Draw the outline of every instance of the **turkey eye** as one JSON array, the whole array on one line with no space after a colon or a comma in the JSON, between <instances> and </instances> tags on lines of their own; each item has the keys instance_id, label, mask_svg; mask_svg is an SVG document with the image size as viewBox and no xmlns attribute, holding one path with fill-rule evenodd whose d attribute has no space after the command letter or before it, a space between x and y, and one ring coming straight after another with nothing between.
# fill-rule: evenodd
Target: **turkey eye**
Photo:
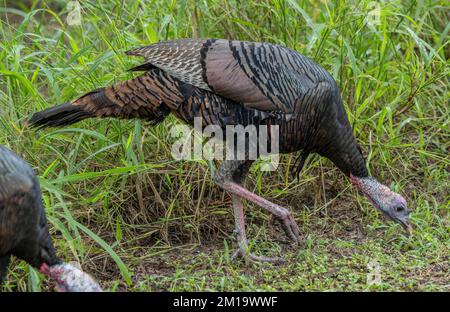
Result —
<instances>
[{"instance_id":1,"label":"turkey eye","mask_svg":"<svg viewBox=\"0 0 450 312\"><path fill-rule=\"evenodd\" d=\"M396 210L396 212L400 212L404 211L404 207L400 206L399 206L395 208Z\"/></svg>"}]
</instances>

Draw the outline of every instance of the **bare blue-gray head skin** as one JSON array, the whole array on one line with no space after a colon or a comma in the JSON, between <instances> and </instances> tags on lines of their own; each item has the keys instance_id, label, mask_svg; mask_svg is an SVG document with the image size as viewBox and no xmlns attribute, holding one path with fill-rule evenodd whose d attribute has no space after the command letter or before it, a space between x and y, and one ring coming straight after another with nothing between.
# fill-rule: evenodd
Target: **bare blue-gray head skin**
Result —
<instances>
[{"instance_id":1,"label":"bare blue-gray head skin","mask_svg":"<svg viewBox=\"0 0 450 312\"><path fill-rule=\"evenodd\" d=\"M374 178L370 176L366 177L356 177L351 174L350 178L353 184L358 187L375 207L386 216L402 225L411 235L412 231L412 227L409 221L409 215L411 211L407 207L406 200L399 194L391 190L386 186L380 183Z\"/></svg>"},{"instance_id":2,"label":"bare blue-gray head skin","mask_svg":"<svg viewBox=\"0 0 450 312\"><path fill-rule=\"evenodd\" d=\"M39 184L32 168L18 156L8 149L0 145L0 285L6 274L6 270L11 254L25 261L45 274L56 280L59 289L63 291L101 291L100 286L88 275L77 268L62 262L57 256L49 234L47 221Z\"/></svg>"},{"instance_id":3,"label":"bare blue-gray head skin","mask_svg":"<svg viewBox=\"0 0 450 312\"><path fill-rule=\"evenodd\" d=\"M57 283L57 290L61 292L102 292L102 289L98 283L88 274L84 272L75 266L71 264L66 263L62 263L50 267L45 264L41 265L40 272L47 275Z\"/></svg>"}]
</instances>

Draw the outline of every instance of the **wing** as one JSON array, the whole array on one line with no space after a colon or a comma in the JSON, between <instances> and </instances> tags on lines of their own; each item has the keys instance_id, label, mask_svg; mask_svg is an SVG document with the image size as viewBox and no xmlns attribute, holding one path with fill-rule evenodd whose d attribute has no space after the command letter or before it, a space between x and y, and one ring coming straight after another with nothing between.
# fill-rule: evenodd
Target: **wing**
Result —
<instances>
[{"instance_id":1,"label":"wing","mask_svg":"<svg viewBox=\"0 0 450 312\"><path fill-rule=\"evenodd\" d=\"M145 70L154 66L159 68L171 75L184 82L215 93L223 97L242 104L246 107L266 111L275 111L287 113L295 113L297 101L308 94L315 94L311 91L316 89L321 82L335 82L330 74L310 59L284 47L267 43L260 43L210 39L206 40L184 39L159 43L125 52L129 55L143 56L146 61L143 65L138 66L133 70Z\"/></svg>"}]
</instances>

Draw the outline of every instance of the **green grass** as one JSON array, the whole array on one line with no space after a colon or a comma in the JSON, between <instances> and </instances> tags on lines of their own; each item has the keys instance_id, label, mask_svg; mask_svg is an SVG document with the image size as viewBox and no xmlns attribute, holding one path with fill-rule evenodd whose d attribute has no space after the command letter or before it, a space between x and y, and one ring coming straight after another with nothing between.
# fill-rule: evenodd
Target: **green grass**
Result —
<instances>
[{"instance_id":1,"label":"green grass","mask_svg":"<svg viewBox=\"0 0 450 312\"><path fill-rule=\"evenodd\" d=\"M0 142L18 153L34 167L39 175L52 234L60 256L68 261L77 261L110 291L202 290L449 290L450 125L449 54L449 1L386 1L381 3L379 25L369 25L365 19L371 7L370 1L304 1L287 0L265 1L140 1L82 1L82 26L68 26L64 1L29 1L19 6L12 1L0 0ZM299 181L289 178L288 171L296 155L282 155L280 169L275 173L260 172L255 165L247 182L248 188L292 210L305 242L299 247L290 246L278 227L270 225L268 214L249 204L246 208L246 220L253 250L257 254L285 256L289 263L280 267L263 264L230 263L229 257L235 246L229 196L214 185L208 164L203 161L174 161L170 154L172 139L167 135L168 129L179 122L172 117L154 128L141 121L109 120L88 120L64 129L35 131L26 127L25 122L34 112L74 98L90 90L132 77L126 70L139 62L123 54L125 50L160 40L187 37L209 37L272 42L290 47L312 58L330 72L338 82L356 136L363 148L371 173L406 197L413 211L414 235L407 238L398 225L382 218L329 161L316 157L305 168ZM7 291L50 290L54 286L22 262L15 260L8 274ZM377 260L381 271L381 285L367 285L368 263Z\"/></svg>"}]
</instances>

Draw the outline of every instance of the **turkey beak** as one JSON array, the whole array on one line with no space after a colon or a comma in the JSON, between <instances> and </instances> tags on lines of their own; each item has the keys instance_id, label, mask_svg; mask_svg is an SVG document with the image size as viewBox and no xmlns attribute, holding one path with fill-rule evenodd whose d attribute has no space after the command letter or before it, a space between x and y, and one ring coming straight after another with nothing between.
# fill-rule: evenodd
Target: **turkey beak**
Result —
<instances>
[{"instance_id":1,"label":"turkey beak","mask_svg":"<svg viewBox=\"0 0 450 312\"><path fill-rule=\"evenodd\" d=\"M411 224L408 219L403 219L405 220L399 220L399 222L406 231L409 237L410 236L413 234L413 229Z\"/></svg>"},{"instance_id":2,"label":"turkey beak","mask_svg":"<svg viewBox=\"0 0 450 312\"><path fill-rule=\"evenodd\" d=\"M412 225L408 222L405 227L405 229L410 237L411 235L412 237L413 231Z\"/></svg>"}]
</instances>

